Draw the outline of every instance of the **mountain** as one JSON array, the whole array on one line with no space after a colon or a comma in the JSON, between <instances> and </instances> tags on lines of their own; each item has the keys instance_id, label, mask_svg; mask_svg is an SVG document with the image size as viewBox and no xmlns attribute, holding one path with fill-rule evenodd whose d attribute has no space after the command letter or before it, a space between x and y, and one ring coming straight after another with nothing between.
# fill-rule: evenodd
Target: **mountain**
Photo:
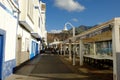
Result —
<instances>
[{"instance_id":1,"label":"mountain","mask_svg":"<svg viewBox=\"0 0 120 80\"><path fill-rule=\"evenodd\" d=\"M89 26L81 25L77 27L75 27L75 35L77 35L93 27L94 26ZM69 31L69 32L72 36L72 32L73 34L72 27Z\"/></svg>"},{"instance_id":2,"label":"mountain","mask_svg":"<svg viewBox=\"0 0 120 80\"><path fill-rule=\"evenodd\" d=\"M48 43L50 43L54 41L55 40L62 41L70 37L72 37L73 32L72 27L71 29L67 31L63 31L59 33L48 33L47 35ZM75 35L77 35L93 27L94 26L89 26L81 25L77 27L75 27Z\"/></svg>"}]
</instances>

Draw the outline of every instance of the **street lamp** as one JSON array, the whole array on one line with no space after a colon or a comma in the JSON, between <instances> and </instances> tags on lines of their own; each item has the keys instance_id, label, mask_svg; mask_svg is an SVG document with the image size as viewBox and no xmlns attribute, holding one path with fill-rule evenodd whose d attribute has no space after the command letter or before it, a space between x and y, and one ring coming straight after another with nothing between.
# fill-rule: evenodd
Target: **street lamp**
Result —
<instances>
[{"instance_id":1,"label":"street lamp","mask_svg":"<svg viewBox=\"0 0 120 80\"><path fill-rule=\"evenodd\" d=\"M68 25L72 26L73 30L73 38L75 35L75 28L70 22L66 22L68 23L65 23L64 27L64 31L65 31L69 30L67 29L67 25Z\"/></svg>"},{"instance_id":2,"label":"street lamp","mask_svg":"<svg viewBox=\"0 0 120 80\"><path fill-rule=\"evenodd\" d=\"M67 29L67 25L68 25L72 26L73 30L73 40L74 42L75 32L75 28L70 22L66 22L68 23L65 23L64 30L65 31L69 30ZM71 43L70 43L69 56L70 61L72 59L71 56ZM73 49L73 65L75 65L75 53Z\"/></svg>"}]
</instances>

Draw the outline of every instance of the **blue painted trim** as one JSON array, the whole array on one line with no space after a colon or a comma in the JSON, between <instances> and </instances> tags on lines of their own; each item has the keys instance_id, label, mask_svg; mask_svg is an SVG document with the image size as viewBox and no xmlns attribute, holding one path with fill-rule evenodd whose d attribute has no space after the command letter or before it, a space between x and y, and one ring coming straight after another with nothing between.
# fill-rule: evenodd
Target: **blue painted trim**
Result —
<instances>
[{"instance_id":1,"label":"blue painted trim","mask_svg":"<svg viewBox=\"0 0 120 80\"><path fill-rule=\"evenodd\" d=\"M4 10L15 18L16 18L18 17L14 16L14 14L8 9L0 2L0 8L1 6Z\"/></svg>"},{"instance_id":2,"label":"blue painted trim","mask_svg":"<svg viewBox=\"0 0 120 80\"><path fill-rule=\"evenodd\" d=\"M7 9L0 1L0 5L5 11Z\"/></svg>"},{"instance_id":3,"label":"blue painted trim","mask_svg":"<svg viewBox=\"0 0 120 80\"><path fill-rule=\"evenodd\" d=\"M16 65L16 61L17 60L13 59L5 62L4 63L3 65L4 65L3 69L3 73L2 80L6 80L4 79L6 78L10 75L13 74L13 67L14 69Z\"/></svg>"}]
</instances>

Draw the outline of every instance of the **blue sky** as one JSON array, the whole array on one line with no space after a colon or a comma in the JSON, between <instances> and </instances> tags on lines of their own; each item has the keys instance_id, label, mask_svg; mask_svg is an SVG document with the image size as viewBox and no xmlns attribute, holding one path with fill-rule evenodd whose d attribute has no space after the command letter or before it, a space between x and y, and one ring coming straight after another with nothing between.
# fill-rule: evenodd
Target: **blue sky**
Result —
<instances>
[{"instance_id":1,"label":"blue sky","mask_svg":"<svg viewBox=\"0 0 120 80\"><path fill-rule=\"evenodd\" d=\"M41 0L46 3L46 28L48 32L52 31L52 30L56 31L61 30L64 28L64 24L67 22L69 22L75 26L76 27L78 27L80 25L84 25L91 26L102 23L103 22L105 22L114 18L115 17L120 17L120 0ZM69 29L72 27L68 26L68 30Z\"/></svg>"}]
</instances>

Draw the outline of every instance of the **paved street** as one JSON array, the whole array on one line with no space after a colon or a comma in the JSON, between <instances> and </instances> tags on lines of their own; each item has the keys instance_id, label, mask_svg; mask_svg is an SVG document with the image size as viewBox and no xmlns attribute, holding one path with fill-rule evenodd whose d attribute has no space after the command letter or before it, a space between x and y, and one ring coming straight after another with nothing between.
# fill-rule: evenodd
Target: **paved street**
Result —
<instances>
[{"instance_id":1,"label":"paved street","mask_svg":"<svg viewBox=\"0 0 120 80\"><path fill-rule=\"evenodd\" d=\"M78 80L83 77L88 77L86 76L79 75L75 73L74 72L74 71L62 61L61 61L59 57L55 55L38 55L37 57L29 62L24 66L20 68L20 69L15 72L16 75L14 75L11 77L15 76L14 77L16 76L16 79L14 80L27 80L25 79L30 80L34 80L32 79L37 80L62 80L60 79L65 80ZM18 75L22 75L20 76L18 78ZM8 79L10 80L10 78Z\"/></svg>"},{"instance_id":2,"label":"paved street","mask_svg":"<svg viewBox=\"0 0 120 80\"><path fill-rule=\"evenodd\" d=\"M66 62L66 60L62 57L55 55L51 55L53 54L49 55L43 54L44 55L39 55L35 58L32 60L28 62L23 66L15 72L15 74L10 76L7 80L108 80L112 80L112 77L106 78L104 79L104 77L109 75L108 73L107 75L105 74L104 73L102 78L101 75L90 74L90 72L88 71L89 73L86 74L85 71L86 71L84 68L82 73L82 69L79 73L77 72L73 69L74 67Z\"/></svg>"}]
</instances>

